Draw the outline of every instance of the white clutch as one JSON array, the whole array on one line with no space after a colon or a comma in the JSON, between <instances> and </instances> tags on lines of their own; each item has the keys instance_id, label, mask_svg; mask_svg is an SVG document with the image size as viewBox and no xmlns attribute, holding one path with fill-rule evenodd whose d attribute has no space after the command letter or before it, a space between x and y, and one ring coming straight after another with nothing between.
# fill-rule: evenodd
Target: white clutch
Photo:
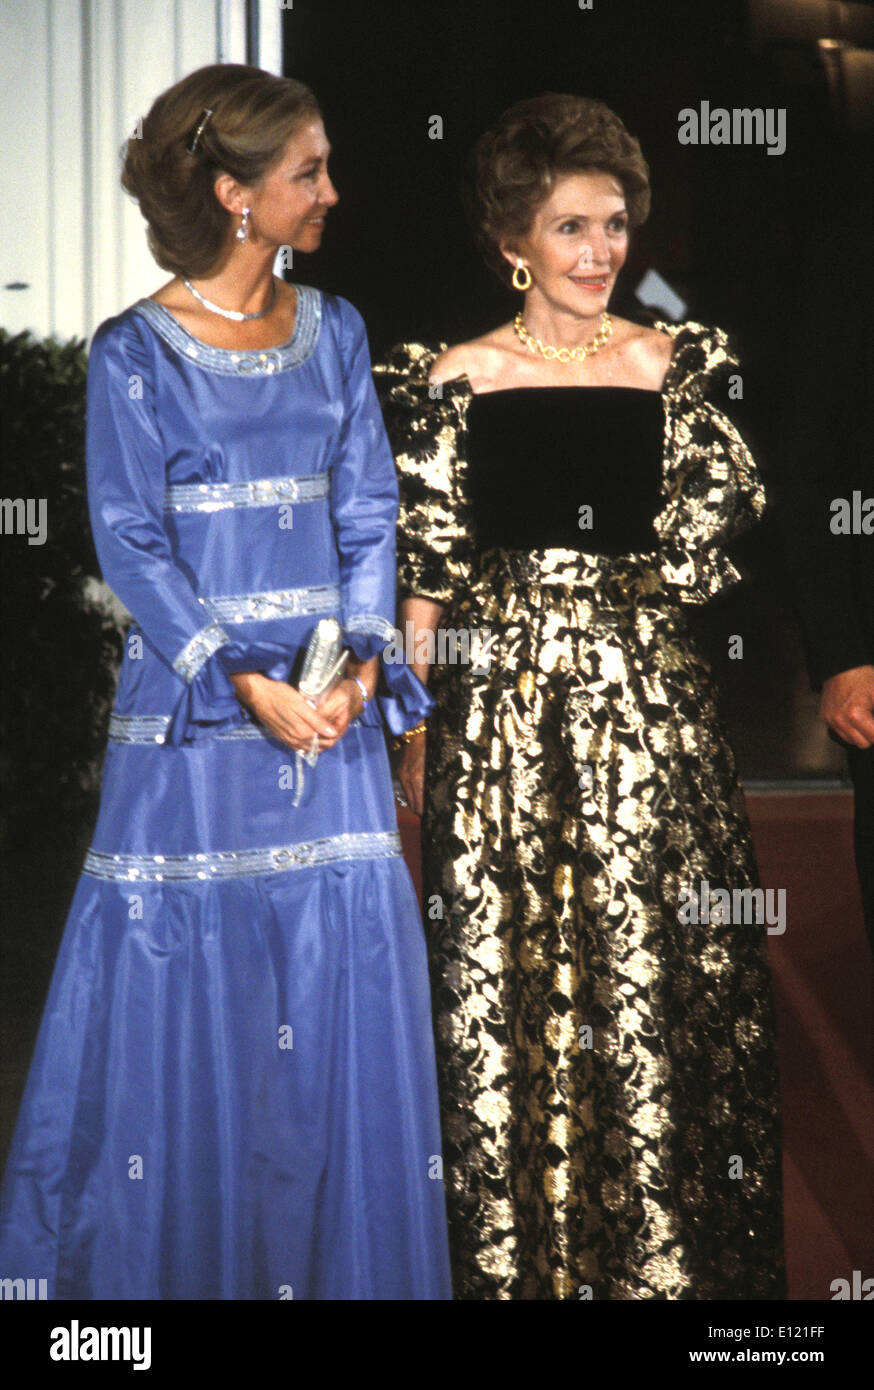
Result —
<instances>
[{"instance_id":1,"label":"white clutch","mask_svg":"<svg viewBox=\"0 0 874 1390\"><path fill-rule=\"evenodd\" d=\"M310 703L316 707L342 677L349 654L342 646L342 631L336 618L323 618L318 621L308 644L298 688Z\"/></svg>"},{"instance_id":2,"label":"white clutch","mask_svg":"<svg viewBox=\"0 0 874 1390\"><path fill-rule=\"evenodd\" d=\"M313 707L317 707L342 677L349 655L349 650L343 648L341 626L335 618L323 618L318 621L308 644L298 685L299 691ZM303 774L302 761L314 768L319 755L318 735L314 734L309 749L305 751L299 750L296 757L297 773L297 788L294 805L299 804L303 789Z\"/></svg>"}]
</instances>

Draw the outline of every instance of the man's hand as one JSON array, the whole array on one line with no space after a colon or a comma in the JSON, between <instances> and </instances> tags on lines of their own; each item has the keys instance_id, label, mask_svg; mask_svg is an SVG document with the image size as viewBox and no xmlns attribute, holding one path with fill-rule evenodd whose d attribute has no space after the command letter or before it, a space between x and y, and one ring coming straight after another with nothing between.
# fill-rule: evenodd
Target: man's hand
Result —
<instances>
[{"instance_id":1,"label":"man's hand","mask_svg":"<svg viewBox=\"0 0 874 1390\"><path fill-rule=\"evenodd\" d=\"M874 665L864 665L836 674L824 682L821 693L820 716L841 739L860 748L867 748L874 745Z\"/></svg>"}]
</instances>

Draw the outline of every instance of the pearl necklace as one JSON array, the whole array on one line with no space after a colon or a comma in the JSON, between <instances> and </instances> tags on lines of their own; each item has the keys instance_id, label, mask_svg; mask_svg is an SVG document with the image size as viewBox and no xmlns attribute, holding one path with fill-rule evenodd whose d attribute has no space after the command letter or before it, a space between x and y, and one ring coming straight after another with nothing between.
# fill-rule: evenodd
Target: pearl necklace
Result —
<instances>
[{"instance_id":1,"label":"pearl necklace","mask_svg":"<svg viewBox=\"0 0 874 1390\"><path fill-rule=\"evenodd\" d=\"M206 309L233 321L240 322L264 318L273 308L277 299L276 281L275 276L272 281L272 296L269 305L261 311L246 313L241 311L229 310L216 305L204 297L192 284L189 279L184 278L183 282L185 286Z\"/></svg>"},{"instance_id":2,"label":"pearl necklace","mask_svg":"<svg viewBox=\"0 0 874 1390\"><path fill-rule=\"evenodd\" d=\"M613 331L612 320L605 310L601 315L601 327L595 338L589 343L581 347L573 348L557 348L532 337L524 325L521 310L514 319L513 326L516 334L531 352L538 353L550 360L556 360L566 363L573 361L582 361L605 345Z\"/></svg>"}]
</instances>

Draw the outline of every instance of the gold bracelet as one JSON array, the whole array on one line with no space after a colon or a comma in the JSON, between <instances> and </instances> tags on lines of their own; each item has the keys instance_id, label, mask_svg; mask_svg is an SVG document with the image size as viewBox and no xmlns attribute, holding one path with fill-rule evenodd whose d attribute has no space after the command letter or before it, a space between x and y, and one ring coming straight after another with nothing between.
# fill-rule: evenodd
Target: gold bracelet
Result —
<instances>
[{"instance_id":1,"label":"gold bracelet","mask_svg":"<svg viewBox=\"0 0 874 1390\"><path fill-rule=\"evenodd\" d=\"M415 737L420 734L424 734L427 727L425 721L421 721L415 727L402 733L394 738L393 747L397 749L407 744Z\"/></svg>"}]
</instances>

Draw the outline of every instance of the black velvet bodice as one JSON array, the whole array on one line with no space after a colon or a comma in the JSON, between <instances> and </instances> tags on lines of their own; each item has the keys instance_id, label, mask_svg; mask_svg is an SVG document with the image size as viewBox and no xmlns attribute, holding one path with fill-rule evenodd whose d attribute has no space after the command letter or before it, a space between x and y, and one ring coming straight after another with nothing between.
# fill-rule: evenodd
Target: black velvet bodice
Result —
<instances>
[{"instance_id":1,"label":"black velvet bodice","mask_svg":"<svg viewBox=\"0 0 874 1390\"><path fill-rule=\"evenodd\" d=\"M657 542L652 522L659 509L665 422L663 397L660 392L613 387L538 387L503 390L472 396L468 405L468 482L476 546L481 552L493 547L526 551L561 548L611 555L651 551ZM580 507L591 507L591 529L580 528Z\"/></svg>"}]
</instances>

